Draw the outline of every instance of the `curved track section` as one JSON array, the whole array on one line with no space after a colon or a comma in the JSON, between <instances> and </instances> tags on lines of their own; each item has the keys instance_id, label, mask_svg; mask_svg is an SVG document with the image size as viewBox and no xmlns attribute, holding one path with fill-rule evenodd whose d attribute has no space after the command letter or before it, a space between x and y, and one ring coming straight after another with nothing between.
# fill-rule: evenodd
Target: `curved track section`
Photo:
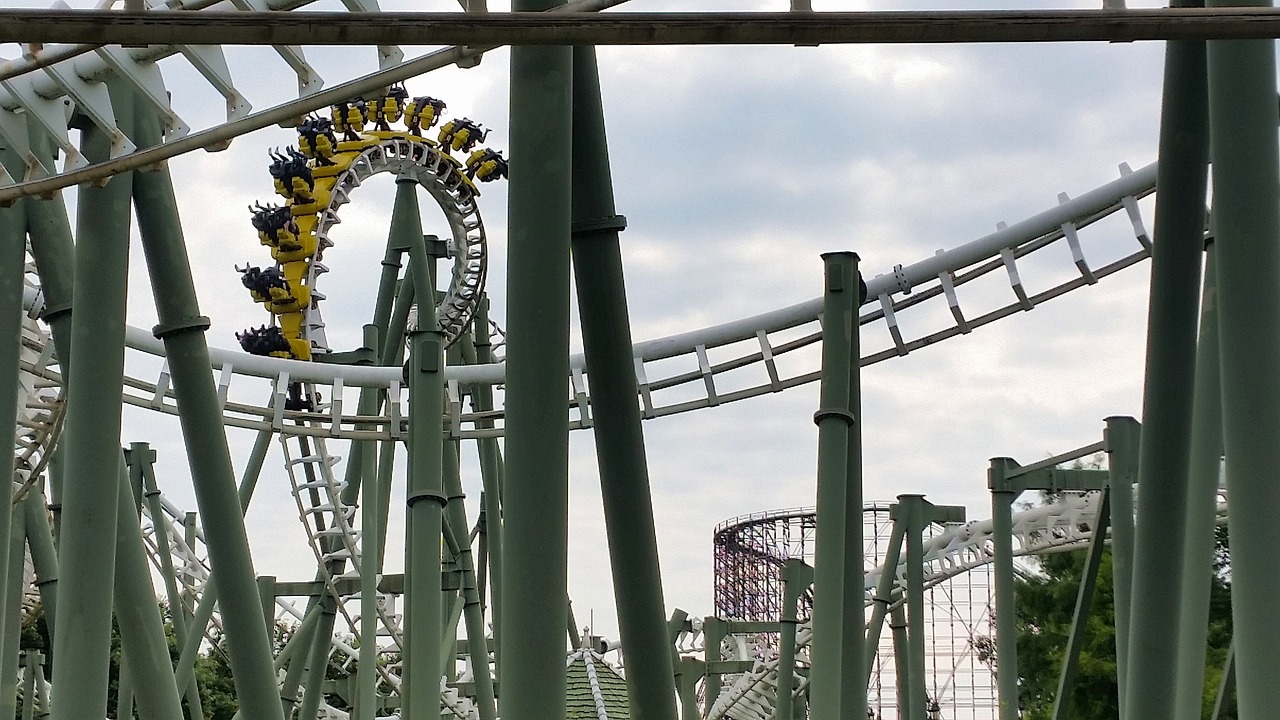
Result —
<instances>
[{"instance_id":1,"label":"curved track section","mask_svg":"<svg viewBox=\"0 0 1280 720\"><path fill-rule=\"evenodd\" d=\"M165 45L136 48L55 45L29 49L33 56L0 65L0 137L21 155L26 166L23 178L12 178L0 167L0 203L24 195L47 193L76 184L104 179L122 171L151 165L193 150L219 150L241 135L295 119L325 107L449 65L473 67L489 48L448 47L406 61L396 46L378 47L376 57L340 64L338 84L322 90L326 83L298 46L274 46L282 64L254 68L272 80L262 85L275 90L297 86L297 96L253 98L268 109L254 112L250 99L234 79L221 46ZM119 128L104 82L114 76L129 84L165 119L165 136L162 144L139 151ZM313 0L151 0L145 4L151 12L195 11L205 9L253 12L284 11L307 7ZM90 166L69 137L66 118L74 108L114 139L110 159ZM196 131L173 111L171 91L183 97L213 90L226 101L226 118ZM168 57L187 64L202 78L207 87L167 86L157 64ZM32 150L28 129L65 153L66 160L60 169L48 157ZM575 0L550 11L595 11L621 4L624 0ZM378 11L377 0L342 0L348 11ZM484 0L465 0L462 4L468 12L485 12Z\"/></svg>"},{"instance_id":2,"label":"curved track section","mask_svg":"<svg viewBox=\"0 0 1280 720\"><path fill-rule=\"evenodd\" d=\"M1133 171L1122 165L1120 178L1053 208L991 234L913 264L897 265L867 281L870 299L860 315L865 339L880 335L881 349L864 340L863 366L933 345L1097 282L1150 256L1150 242L1138 202L1154 192L1155 164ZM654 418L728 403L795 387L819 379L820 299L816 299L748 318L636 344L633 351L644 417ZM211 348L227 425L292 434L365 439L400 438L404 429L401 367L339 366L251 356L238 351ZM501 434L501 410L480 416L464 410L461 386L503 383L504 364L447 367L448 423L454 437L474 438ZM285 410L285 393L290 382L312 383L327 397L341 397L343 388L372 387L387 391L390 401L379 416L363 417L343 413L341 403L310 411ZM124 402L176 415L166 368L153 377L127 377ZM569 411L573 428L591 427L589 372L581 355L571 359ZM128 328L127 345L139 354L163 358L163 346L147 330ZM1098 233L1113 256L1096 259L1085 256L1081 236ZM1008 288L994 298L978 289L969 301L968 286L981 287L983 278ZM58 374L46 367L28 367L45 380L58 382ZM949 319L930 331L938 315ZM268 392L274 393L273 403L260 402Z\"/></svg>"}]
</instances>

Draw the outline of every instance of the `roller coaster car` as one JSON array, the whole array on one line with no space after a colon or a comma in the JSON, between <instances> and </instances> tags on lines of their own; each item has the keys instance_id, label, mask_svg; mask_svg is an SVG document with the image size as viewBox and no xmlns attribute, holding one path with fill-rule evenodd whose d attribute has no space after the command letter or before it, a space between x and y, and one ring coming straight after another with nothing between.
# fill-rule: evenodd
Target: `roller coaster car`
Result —
<instances>
[{"instance_id":1,"label":"roller coaster car","mask_svg":"<svg viewBox=\"0 0 1280 720\"><path fill-rule=\"evenodd\" d=\"M349 102L333 105L331 115L334 128L337 132L343 133L342 141L349 142L357 142L361 141L360 134L368 120L369 110L366 103L362 100L354 100Z\"/></svg>"},{"instance_id":2,"label":"roller coaster car","mask_svg":"<svg viewBox=\"0 0 1280 720\"><path fill-rule=\"evenodd\" d=\"M271 155L273 161L269 168L277 193L286 198L299 203L306 203L314 201L313 193L315 180L307 163L307 157L290 146L285 154L273 151Z\"/></svg>"},{"instance_id":3,"label":"roller coaster car","mask_svg":"<svg viewBox=\"0 0 1280 720\"><path fill-rule=\"evenodd\" d=\"M414 97L406 106L404 112L405 121L410 132L416 135L420 135L426 130L435 126L446 109L446 105L443 101L430 97Z\"/></svg>"},{"instance_id":4,"label":"roller coaster car","mask_svg":"<svg viewBox=\"0 0 1280 720\"><path fill-rule=\"evenodd\" d=\"M468 153L479 143L483 141L489 132L476 123L466 118L458 120L452 120L442 126L439 135L439 142L447 151L452 150Z\"/></svg>"},{"instance_id":5,"label":"roller coaster car","mask_svg":"<svg viewBox=\"0 0 1280 720\"><path fill-rule=\"evenodd\" d=\"M329 166L335 164L331 158L337 151L338 140L334 132L332 120L325 118L309 118L297 127L299 138L299 147L302 154L314 160L317 166Z\"/></svg>"},{"instance_id":6,"label":"roller coaster car","mask_svg":"<svg viewBox=\"0 0 1280 720\"><path fill-rule=\"evenodd\" d=\"M247 266L243 269L237 268L242 273L242 283L249 289L254 300L263 304L268 311L278 315L283 313L300 312L308 306L310 301L310 289L301 283L301 277L287 279L278 267L260 268Z\"/></svg>"},{"instance_id":7,"label":"roller coaster car","mask_svg":"<svg viewBox=\"0 0 1280 720\"><path fill-rule=\"evenodd\" d=\"M466 162L466 173L469 178L482 182L489 182L508 177L508 162L496 151L487 148L483 148L470 154Z\"/></svg>"},{"instance_id":8,"label":"roller coaster car","mask_svg":"<svg viewBox=\"0 0 1280 720\"><path fill-rule=\"evenodd\" d=\"M390 123L398 121L401 117L404 110L404 103L408 96L407 90L400 86L392 86L384 96L371 103L371 118L377 131L391 132Z\"/></svg>"},{"instance_id":9,"label":"roller coaster car","mask_svg":"<svg viewBox=\"0 0 1280 720\"><path fill-rule=\"evenodd\" d=\"M282 334L280 328L273 326L262 326L258 328L250 328L241 333L236 333L235 336L244 351L254 355L288 358L293 356L291 349L291 344Z\"/></svg>"},{"instance_id":10,"label":"roller coaster car","mask_svg":"<svg viewBox=\"0 0 1280 720\"><path fill-rule=\"evenodd\" d=\"M252 225L258 231L261 243L274 248L291 237L296 237L297 229L289 207L270 205L264 206L259 203L250 207Z\"/></svg>"}]
</instances>

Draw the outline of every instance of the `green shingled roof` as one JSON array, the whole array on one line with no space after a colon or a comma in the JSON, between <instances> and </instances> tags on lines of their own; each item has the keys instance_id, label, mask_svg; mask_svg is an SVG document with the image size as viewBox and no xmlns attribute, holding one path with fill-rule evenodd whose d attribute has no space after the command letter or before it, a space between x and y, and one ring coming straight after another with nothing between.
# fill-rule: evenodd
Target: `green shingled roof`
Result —
<instances>
[{"instance_id":1,"label":"green shingled roof","mask_svg":"<svg viewBox=\"0 0 1280 720\"><path fill-rule=\"evenodd\" d=\"M599 655L588 649L582 649L572 653L567 669L566 720L630 720L631 716L625 682L621 675Z\"/></svg>"}]
</instances>

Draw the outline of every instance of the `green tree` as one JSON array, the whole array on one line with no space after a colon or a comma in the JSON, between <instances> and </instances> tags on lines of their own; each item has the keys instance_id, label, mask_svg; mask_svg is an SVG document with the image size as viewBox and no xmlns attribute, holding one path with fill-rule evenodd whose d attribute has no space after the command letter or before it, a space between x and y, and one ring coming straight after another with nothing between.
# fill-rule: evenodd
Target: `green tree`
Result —
<instances>
[{"instance_id":1,"label":"green tree","mask_svg":"<svg viewBox=\"0 0 1280 720\"><path fill-rule=\"evenodd\" d=\"M1020 579L1015 589L1020 702L1025 720L1048 720L1051 715L1061 664L1072 623L1076 599L1086 557L1085 550L1042 555L1030 560L1033 572ZM1072 694L1071 717L1081 720L1114 720L1118 715L1112 560L1108 549L1100 567ZM1211 716L1231 636L1229 548L1225 528L1219 528L1214 572L1206 573L1205 581L1211 585L1211 598L1203 718ZM974 645L984 659L994 665L990 644L979 642ZM1224 706L1223 719L1235 718L1234 705Z\"/></svg>"}]
</instances>

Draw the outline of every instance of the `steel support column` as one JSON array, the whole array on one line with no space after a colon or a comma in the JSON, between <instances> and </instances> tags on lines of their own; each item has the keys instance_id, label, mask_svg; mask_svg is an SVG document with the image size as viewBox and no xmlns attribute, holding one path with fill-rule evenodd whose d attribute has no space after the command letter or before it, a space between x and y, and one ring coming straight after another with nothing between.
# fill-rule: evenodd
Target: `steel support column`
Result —
<instances>
[{"instance_id":1,"label":"steel support column","mask_svg":"<svg viewBox=\"0 0 1280 720\"><path fill-rule=\"evenodd\" d=\"M20 513L14 513L10 525L7 545L6 580L4 591L9 612L0 621L4 626L4 636L0 646L0 686L6 689L0 697L0 711L5 718L14 717L17 711L16 694L21 628L21 614L19 610L26 587L25 580L25 517Z\"/></svg>"},{"instance_id":2,"label":"steel support column","mask_svg":"<svg viewBox=\"0 0 1280 720\"><path fill-rule=\"evenodd\" d=\"M136 173L132 180L136 211L159 321L153 333L164 342L196 497L201 515L210 560L218 579L218 600L239 704L246 720L283 720L271 655L270 637L260 611L251 556L225 432L222 426L222 406L215 384L204 333L210 322L200 314L171 181L166 167ZM162 139L159 118L147 112L137 118L136 142L143 147L157 144Z\"/></svg>"},{"instance_id":3,"label":"steel support column","mask_svg":"<svg viewBox=\"0 0 1280 720\"><path fill-rule=\"evenodd\" d=\"M790 558L784 562L782 570L783 589L781 627L779 645L778 676L775 705L774 720L792 720L795 670L796 637L798 621L797 608L799 597L812 582L813 573L811 568L798 558Z\"/></svg>"},{"instance_id":4,"label":"steel support column","mask_svg":"<svg viewBox=\"0 0 1280 720\"><path fill-rule=\"evenodd\" d=\"M1200 340L1197 348L1195 390L1189 469L1186 532L1184 544L1179 631L1177 697L1174 720L1200 720L1204 689L1207 636L1215 544L1218 493L1222 458L1222 415L1215 246L1206 247L1205 283L1201 307Z\"/></svg>"},{"instance_id":5,"label":"steel support column","mask_svg":"<svg viewBox=\"0 0 1280 720\"><path fill-rule=\"evenodd\" d=\"M462 578L461 594L464 604L463 610L469 651L468 655L475 689L475 698L480 720L493 720L496 716L496 704L487 648L483 610L480 597L475 562L471 550L464 502L465 498L461 481L457 443L446 439L443 451L443 474L448 502L445 508L448 523L446 539L459 567Z\"/></svg>"},{"instance_id":6,"label":"steel support column","mask_svg":"<svg viewBox=\"0 0 1280 720\"><path fill-rule=\"evenodd\" d=\"M1276 622L1275 609L1280 606L1280 578L1275 571L1275 514L1280 505L1280 484L1277 480L1280 451L1280 372L1280 279L1280 171L1278 157L1275 43L1269 40L1224 40L1209 43L1208 55L1215 240L1218 261L1224 446L1231 517L1232 595L1239 711L1241 718L1269 718L1280 705L1280 683L1275 682L1274 671L1280 664L1280 623ZM1213 0L1212 7L1241 6L1270 7L1269 0Z\"/></svg>"},{"instance_id":7,"label":"steel support column","mask_svg":"<svg viewBox=\"0 0 1280 720\"><path fill-rule=\"evenodd\" d=\"M120 488L118 492L114 600L115 617L120 632L122 652L122 663L134 685L134 693L139 719L144 720L172 720L182 717L182 710L162 621L156 600L130 477L123 456L118 456Z\"/></svg>"},{"instance_id":8,"label":"steel support column","mask_svg":"<svg viewBox=\"0 0 1280 720\"><path fill-rule=\"evenodd\" d=\"M868 622L864 647L862 680L864 687L869 685L870 673L874 665L885 619L891 605L901 596L900 592L895 592L898 578L897 572L905 530L905 524L900 518L896 517L899 513L895 506L891 511L892 527L889 540L886 546L884 559L881 565L882 569L872 601L873 605L872 615Z\"/></svg>"},{"instance_id":9,"label":"steel support column","mask_svg":"<svg viewBox=\"0 0 1280 720\"><path fill-rule=\"evenodd\" d=\"M568 490L568 420L566 412L569 340L571 187L572 49L566 46L537 47L519 46L511 48L510 145L509 211L506 420L507 480L503 497L504 542L501 687L503 716L528 720L563 720L565 710L564 625L567 578ZM560 4L557 0L513 0L513 11L545 11Z\"/></svg>"},{"instance_id":10,"label":"steel support column","mask_svg":"<svg viewBox=\"0 0 1280 720\"><path fill-rule=\"evenodd\" d=\"M80 311L73 316L70 365L78 370L66 393L65 440L67 447L59 553L63 573L53 654L58 660L54 668L52 714L54 720L106 717L117 506L121 392L123 379L125 315L129 245L131 172L115 176L105 187L82 187L78 193L74 301ZM83 130L83 154L92 161L106 160L111 139L92 124ZM132 100L127 93L112 93L116 119L127 126L132 114Z\"/></svg>"},{"instance_id":11,"label":"steel support column","mask_svg":"<svg viewBox=\"0 0 1280 720\"><path fill-rule=\"evenodd\" d=\"M409 387L409 474L407 492L406 545L409 552L405 574L405 682L402 686L402 700L407 717L433 717L439 713L439 682L442 674L440 658L442 598L441 593L441 566L442 512L446 499L442 487L443 383L444 358L443 337L438 329L433 294L433 260L428 256L423 238L417 237L410 250L410 272L418 299L418 322L409 339L408 383Z\"/></svg>"},{"instance_id":12,"label":"steel support column","mask_svg":"<svg viewBox=\"0 0 1280 720\"><path fill-rule=\"evenodd\" d=\"M910 669L908 688L912 713L907 720L925 720L925 713L928 706L925 674L926 666L925 637L923 532L926 526L924 497L920 495L898 495L898 508L905 520L904 540L906 560L906 589L908 662Z\"/></svg>"},{"instance_id":13,"label":"steel support column","mask_svg":"<svg viewBox=\"0 0 1280 720\"><path fill-rule=\"evenodd\" d=\"M899 720L911 720L916 717L913 705L913 696L910 688L913 682L911 676L912 670L909 658L907 617L903 607L899 604L891 609L889 625L891 633L895 665L895 691Z\"/></svg>"},{"instance_id":14,"label":"steel support column","mask_svg":"<svg viewBox=\"0 0 1280 720\"><path fill-rule=\"evenodd\" d=\"M14 418L19 409L19 382L22 327L24 318L22 303L23 297L27 218L24 203L0 209L0 336L3 340L0 353L0 417ZM0 502L0 538L8 537L14 511L11 502ZM0 592L0 619L18 609L6 607L5 601L8 593ZM8 478L0 487L12 488L14 477L10 469L3 474ZM11 168L15 165L12 153L4 152L5 164ZM0 624L0 639L4 629Z\"/></svg>"},{"instance_id":15,"label":"steel support column","mask_svg":"<svg viewBox=\"0 0 1280 720\"><path fill-rule=\"evenodd\" d=\"M501 676L501 613L504 535L500 482L502 458L497 438L481 438L476 441L483 489L482 495L488 543L489 593L488 598L494 643L494 658L495 676ZM482 294L473 323L474 343L477 363L493 363L493 355L489 321L489 298ZM486 383L479 383L472 388L472 405L474 410L483 416L486 412L493 409L493 387ZM492 427L492 419L477 420L477 427L481 429Z\"/></svg>"},{"instance_id":16,"label":"steel support column","mask_svg":"<svg viewBox=\"0 0 1280 720\"><path fill-rule=\"evenodd\" d=\"M1053 720L1068 720L1069 713L1081 648L1087 631L1098 571L1102 563L1110 517L1109 491L1103 490L1101 495L1080 585L1067 646L1064 652L1052 713Z\"/></svg>"},{"instance_id":17,"label":"steel support column","mask_svg":"<svg viewBox=\"0 0 1280 720\"><path fill-rule=\"evenodd\" d=\"M1177 666L1178 634L1169 630L1178 626L1182 563L1168 561L1169 556L1181 557L1185 522L1194 383L1194 368L1207 187L1208 139L1205 45L1199 41L1167 42L1160 140L1148 324L1143 416L1138 482L1141 500L1136 518L1132 606L1134 611L1130 620L1125 718L1173 717L1177 692ZM1203 6L1203 0L1173 0L1176 7Z\"/></svg>"},{"instance_id":18,"label":"steel support column","mask_svg":"<svg viewBox=\"0 0 1280 720\"><path fill-rule=\"evenodd\" d=\"M851 711L841 707L844 684L843 673L854 668L843 668L845 634L842 629L845 611L846 522L861 522L861 512L854 518L848 517L847 496L849 446L852 427L857 421L851 406L850 379L855 356L859 294L856 254L843 252L824 254L825 274L823 316L822 373L819 408L814 417L818 427L818 475L817 480L814 597L812 627L811 712L814 720L840 720Z\"/></svg>"},{"instance_id":19,"label":"steel support column","mask_svg":"<svg viewBox=\"0 0 1280 720\"><path fill-rule=\"evenodd\" d=\"M1018 493L1005 489L1004 479L1008 471L1017 465L1012 459L1001 457L991 459L988 482L992 489L992 518L993 572L995 587L996 653L996 668L999 708L999 720L1018 720L1019 712L1015 603L1011 512Z\"/></svg>"},{"instance_id":20,"label":"steel support column","mask_svg":"<svg viewBox=\"0 0 1280 720\"><path fill-rule=\"evenodd\" d=\"M677 707L671 651L664 639L665 616L658 548L636 380L622 261L618 236L626 221L615 210L595 47L583 46L573 48L572 220L573 224L572 258L586 362L589 369L593 425L620 638L628 660L626 678L631 714L637 720L677 720Z\"/></svg>"},{"instance_id":21,"label":"steel support column","mask_svg":"<svg viewBox=\"0 0 1280 720\"><path fill-rule=\"evenodd\" d=\"M1141 427L1135 419L1128 417L1111 417L1106 419L1105 442L1110 476L1109 491L1111 505L1114 621L1117 657L1117 677L1118 699L1122 717L1127 704L1127 659L1129 655L1129 632L1132 602L1134 529L1133 483L1137 480Z\"/></svg>"}]
</instances>

